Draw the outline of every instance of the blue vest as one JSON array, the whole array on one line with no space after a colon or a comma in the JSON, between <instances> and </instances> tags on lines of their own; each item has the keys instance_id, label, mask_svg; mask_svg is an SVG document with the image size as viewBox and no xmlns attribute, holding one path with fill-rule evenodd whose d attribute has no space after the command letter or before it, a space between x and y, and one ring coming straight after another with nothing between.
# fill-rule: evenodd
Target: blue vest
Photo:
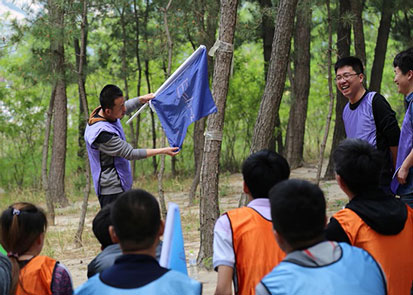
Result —
<instances>
[{"instance_id":1,"label":"blue vest","mask_svg":"<svg viewBox=\"0 0 413 295\"><path fill-rule=\"evenodd\" d=\"M98 274L94 276L81 286L75 290L75 295L153 295L200 295L202 290L202 284L177 271L169 270L169 271L157 279L142 287L130 289L122 289L109 286L101 281Z\"/></svg>"},{"instance_id":2,"label":"blue vest","mask_svg":"<svg viewBox=\"0 0 413 295\"><path fill-rule=\"evenodd\" d=\"M413 108L412 102L413 98L413 92L406 98L409 103L402 125L399 141L398 149L396 167L397 171L401 166L411 151L413 147L413 120L412 116ZM394 193L400 195L405 195L413 192L413 167L411 167L408 176L406 180L406 184L400 185L396 177L394 177L391 184L391 188Z\"/></svg>"},{"instance_id":3,"label":"blue vest","mask_svg":"<svg viewBox=\"0 0 413 295\"><path fill-rule=\"evenodd\" d=\"M342 257L337 261L329 265L318 267L305 267L289 262L283 261L277 266L267 275L261 281L271 294L306 295L314 294L321 295L346 295L350 294L365 295L378 295L386 294L386 284L384 276L376 261L365 251L359 248L353 247L345 243L339 243L342 250Z\"/></svg>"},{"instance_id":4,"label":"blue vest","mask_svg":"<svg viewBox=\"0 0 413 295\"><path fill-rule=\"evenodd\" d=\"M95 123L91 125L87 124L84 137L89 158L94 185L96 194L100 196L100 186L99 181L101 172L100 151L93 144L96 139L100 133L104 131L113 134L118 135L122 140L126 140L124 132L121 124L119 119L117 119L116 122L112 123L105 121L100 121ZM132 179L130 164L128 160L121 157L114 157L114 165L119 177L123 191L127 191L131 189L133 180Z\"/></svg>"},{"instance_id":5,"label":"blue vest","mask_svg":"<svg viewBox=\"0 0 413 295\"><path fill-rule=\"evenodd\" d=\"M362 100L355 110L350 109L349 103L347 103L343 111L343 115L342 116L344 123L347 138L356 138L361 139L368 142L376 147L376 127L373 114L372 103L373 98L376 92L368 92L366 96Z\"/></svg>"}]
</instances>

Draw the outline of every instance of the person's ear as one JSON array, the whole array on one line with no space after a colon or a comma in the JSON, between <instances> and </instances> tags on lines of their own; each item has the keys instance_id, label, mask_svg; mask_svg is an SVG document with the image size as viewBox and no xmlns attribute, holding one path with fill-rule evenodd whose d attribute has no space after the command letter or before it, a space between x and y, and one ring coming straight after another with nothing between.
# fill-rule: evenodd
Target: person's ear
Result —
<instances>
[{"instance_id":1,"label":"person's ear","mask_svg":"<svg viewBox=\"0 0 413 295\"><path fill-rule=\"evenodd\" d=\"M243 182L243 189L244 193L248 194L249 196L251 193L247 185L246 184L244 180Z\"/></svg>"},{"instance_id":2,"label":"person's ear","mask_svg":"<svg viewBox=\"0 0 413 295\"><path fill-rule=\"evenodd\" d=\"M273 232L277 243L281 249L285 252L287 252L288 247L289 247L284 238L274 229L273 228Z\"/></svg>"},{"instance_id":3,"label":"person's ear","mask_svg":"<svg viewBox=\"0 0 413 295\"><path fill-rule=\"evenodd\" d=\"M347 195L350 200L354 197L354 193L349 189L348 185L347 185L342 177L336 173L335 177L338 184L341 190Z\"/></svg>"},{"instance_id":4,"label":"person's ear","mask_svg":"<svg viewBox=\"0 0 413 295\"><path fill-rule=\"evenodd\" d=\"M114 229L114 226L110 225L109 228L109 232L112 242L116 244L119 243L119 238L118 238L116 233Z\"/></svg>"},{"instance_id":5,"label":"person's ear","mask_svg":"<svg viewBox=\"0 0 413 295\"><path fill-rule=\"evenodd\" d=\"M413 81L413 70L409 70L407 73L407 79Z\"/></svg>"},{"instance_id":6,"label":"person's ear","mask_svg":"<svg viewBox=\"0 0 413 295\"><path fill-rule=\"evenodd\" d=\"M347 187L341 176L336 173L335 172L335 177L336 181L340 188L344 191Z\"/></svg>"},{"instance_id":7,"label":"person's ear","mask_svg":"<svg viewBox=\"0 0 413 295\"><path fill-rule=\"evenodd\" d=\"M359 75L359 79L362 84L364 80L365 78L365 77L363 73L360 73Z\"/></svg>"},{"instance_id":8,"label":"person's ear","mask_svg":"<svg viewBox=\"0 0 413 295\"><path fill-rule=\"evenodd\" d=\"M39 245L43 245L45 237L45 232L43 232L43 234L42 232L36 240L35 243L37 243Z\"/></svg>"},{"instance_id":9,"label":"person's ear","mask_svg":"<svg viewBox=\"0 0 413 295\"><path fill-rule=\"evenodd\" d=\"M159 237L163 235L164 234L165 224L165 223L162 219L161 222L158 234Z\"/></svg>"}]
</instances>

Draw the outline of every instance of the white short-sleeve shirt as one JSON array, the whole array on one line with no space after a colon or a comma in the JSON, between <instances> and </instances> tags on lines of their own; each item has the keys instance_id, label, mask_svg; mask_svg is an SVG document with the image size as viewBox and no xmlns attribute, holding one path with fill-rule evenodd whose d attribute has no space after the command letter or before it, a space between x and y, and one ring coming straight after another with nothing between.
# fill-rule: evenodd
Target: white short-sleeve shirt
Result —
<instances>
[{"instance_id":1,"label":"white short-sleeve shirt","mask_svg":"<svg viewBox=\"0 0 413 295\"><path fill-rule=\"evenodd\" d=\"M217 267L221 265L228 266L234 268L235 266L235 257L233 248L232 231L228 217L225 213L224 215L220 216L215 225L214 229L213 252L213 266L216 271ZM255 210L265 218L271 220L270 202L268 198L258 198L252 200L247 206L252 208Z\"/></svg>"}]
</instances>

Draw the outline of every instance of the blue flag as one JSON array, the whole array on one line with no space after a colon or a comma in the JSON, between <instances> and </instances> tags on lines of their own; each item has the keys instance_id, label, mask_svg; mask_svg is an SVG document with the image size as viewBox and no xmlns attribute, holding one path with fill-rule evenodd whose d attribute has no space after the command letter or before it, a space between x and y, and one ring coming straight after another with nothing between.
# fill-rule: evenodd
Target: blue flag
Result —
<instances>
[{"instance_id":1,"label":"blue flag","mask_svg":"<svg viewBox=\"0 0 413 295\"><path fill-rule=\"evenodd\" d=\"M170 202L168 205L168 209L167 216L165 224L164 236L160 260L160 265L166 268L172 269L178 271L182 273L187 274L186 258L185 256L183 235L182 231L180 215L179 207L174 203Z\"/></svg>"},{"instance_id":2,"label":"blue flag","mask_svg":"<svg viewBox=\"0 0 413 295\"><path fill-rule=\"evenodd\" d=\"M181 148L189 125L205 116L217 111L211 92L209 88L207 62L206 48L202 47L193 54L185 63L182 69L177 70L177 76L172 75L173 79L166 87L161 90L151 102L155 109L164 130L170 146Z\"/></svg>"}]
</instances>

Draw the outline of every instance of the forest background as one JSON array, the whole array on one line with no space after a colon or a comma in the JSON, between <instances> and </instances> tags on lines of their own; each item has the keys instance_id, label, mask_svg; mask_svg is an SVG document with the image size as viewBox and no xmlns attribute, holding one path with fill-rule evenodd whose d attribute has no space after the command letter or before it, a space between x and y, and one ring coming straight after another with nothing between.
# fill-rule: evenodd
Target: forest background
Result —
<instances>
[{"instance_id":1,"label":"forest background","mask_svg":"<svg viewBox=\"0 0 413 295\"><path fill-rule=\"evenodd\" d=\"M234 50L218 51L209 61L211 87L219 112L191 126L180 154L174 158L154 158L132 163L135 188L150 183L146 188L161 198L165 189L179 182L187 183L188 204L200 204L201 249L198 262L210 261L213 223L219 214L218 174L239 172L243 160L253 151L263 148L272 148L285 155L293 168L309 163L320 165L329 158L330 151L345 136L340 116L346 100L336 91L332 66L339 56L357 55L366 63L367 89L380 91L392 105L400 125L404 116L404 102L393 82L393 58L399 52L413 45L413 2L408 0L387 1L383 0L271 0L115 0L51 0L28 2L20 7L26 15L25 20L17 20L7 13L0 16L0 187L3 191L0 203L2 209L16 200L27 199L45 203L54 223L54 208L85 200L78 229L82 228L88 197L95 194L90 189L87 158L84 145L83 134L88 113L99 105L98 96L103 86L110 83L121 87L127 99L155 91L178 66L202 43L210 49L217 39L233 45ZM148 109L128 126L123 122L128 141L137 148L153 148L166 145L157 115ZM204 130L222 133L222 141L204 139ZM329 164L325 178L333 177L333 168ZM82 230L76 234L76 240L81 246ZM330 114L333 123L328 124Z\"/></svg>"}]
</instances>

